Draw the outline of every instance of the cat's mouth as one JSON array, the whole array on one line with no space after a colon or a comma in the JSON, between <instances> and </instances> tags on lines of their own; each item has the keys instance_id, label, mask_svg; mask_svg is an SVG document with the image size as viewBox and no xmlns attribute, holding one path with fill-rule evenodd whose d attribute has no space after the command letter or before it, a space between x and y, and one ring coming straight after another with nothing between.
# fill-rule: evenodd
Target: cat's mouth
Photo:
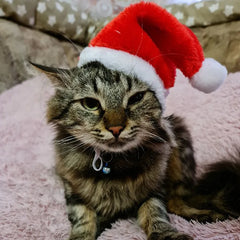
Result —
<instances>
[{"instance_id":1,"label":"cat's mouth","mask_svg":"<svg viewBox=\"0 0 240 240\"><path fill-rule=\"evenodd\" d=\"M97 144L99 144L99 148L103 150L103 151L112 152L119 152L128 151L133 148L137 146L137 142L135 138L129 138L125 139L121 138L116 138L109 140L101 141Z\"/></svg>"},{"instance_id":2,"label":"cat's mouth","mask_svg":"<svg viewBox=\"0 0 240 240\"><path fill-rule=\"evenodd\" d=\"M127 143L124 141L120 141L122 140L115 139L114 141L107 144L109 147L122 147L126 145Z\"/></svg>"}]
</instances>

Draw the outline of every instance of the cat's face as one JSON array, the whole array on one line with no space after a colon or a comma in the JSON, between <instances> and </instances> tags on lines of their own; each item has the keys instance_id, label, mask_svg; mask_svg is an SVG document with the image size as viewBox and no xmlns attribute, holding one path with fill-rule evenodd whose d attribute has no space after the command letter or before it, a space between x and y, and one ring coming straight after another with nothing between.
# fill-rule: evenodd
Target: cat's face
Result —
<instances>
[{"instance_id":1,"label":"cat's face","mask_svg":"<svg viewBox=\"0 0 240 240\"><path fill-rule=\"evenodd\" d=\"M93 63L86 66L72 70L72 72L66 72L58 74L62 82L60 87L57 88L56 93L49 102L48 109L48 118L49 122L53 122L62 129L65 130L85 145L97 148L102 151L113 152L122 152L139 146L150 139L156 137L154 133L158 124L161 114L160 104L152 91L150 90L148 85L135 78L127 76L120 72L109 70L97 63Z\"/></svg>"}]
</instances>

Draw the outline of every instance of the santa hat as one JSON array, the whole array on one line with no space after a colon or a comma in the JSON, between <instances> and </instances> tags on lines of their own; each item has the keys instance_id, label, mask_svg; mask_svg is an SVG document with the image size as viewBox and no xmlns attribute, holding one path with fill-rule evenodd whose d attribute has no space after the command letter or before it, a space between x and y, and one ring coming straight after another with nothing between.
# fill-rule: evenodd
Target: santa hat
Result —
<instances>
[{"instance_id":1,"label":"santa hat","mask_svg":"<svg viewBox=\"0 0 240 240\"><path fill-rule=\"evenodd\" d=\"M97 35L81 53L78 65L79 67L87 63L94 61L99 61L107 68L123 72L128 75L135 76L142 81L148 84L155 93L163 107L165 106L165 98L167 90L175 85L176 68L180 69L185 76L189 78L192 86L206 93L216 90L223 82L227 75L227 71L225 67L213 59L204 59L202 48L196 37L191 30L182 24L173 16L164 9L153 3L145 2L142 2L132 5L127 8L102 29Z\"/></svg>"}]
</instances>

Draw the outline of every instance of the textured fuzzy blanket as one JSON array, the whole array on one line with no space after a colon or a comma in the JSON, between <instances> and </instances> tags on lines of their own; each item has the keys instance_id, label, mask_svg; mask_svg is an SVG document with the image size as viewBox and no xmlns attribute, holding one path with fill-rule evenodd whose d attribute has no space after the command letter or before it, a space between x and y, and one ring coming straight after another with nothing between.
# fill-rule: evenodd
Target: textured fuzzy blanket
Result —
<instances>
[{"instance_id":1,"label":"textured fuzzy blanket","mask_svg":"<svg viewBox=\"0 0 240 240\"><path fill-rule=\"evenodd\" d=\"M0 97L0 239L7 240L13 240L17 239L26 240L34 239L39 240L60 240L67 239L70 227L67 218L62 186L54 171L54 155L51 143L53 134L50 128L46 125L44 115L46 101L53 92L49 82L39 77L25 82L3 93ZM180 73L176 86L171 92L167 100L167 114L174 112L185 117L193 136L199 173L203 172L207 163L217 161L221 158L234 153L235 149L240 147L240 73L230 74L224 85L217 91L210 95L203 94L191 88L184 77ZM212 240L218 240L229 239L236 240L240 239L240 219L202 225L196 222L188 222L180 217L171 215L172 224L180 230L190 234L197 240L207 239ZM108 229L100 236L98 240L146 240L145 235L136 224L134 219L120 220L113 224L112 229Z\"/></svg>"}]
</instances>

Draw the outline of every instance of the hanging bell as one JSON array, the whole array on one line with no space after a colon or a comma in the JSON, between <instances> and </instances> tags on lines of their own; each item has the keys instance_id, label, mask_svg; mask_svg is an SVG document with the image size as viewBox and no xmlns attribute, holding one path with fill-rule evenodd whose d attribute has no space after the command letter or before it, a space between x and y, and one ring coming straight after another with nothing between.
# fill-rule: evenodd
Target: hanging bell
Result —
<instances>
[{"instance_id":1,"label":"hanging bell","mask_svg":"<svg viewBox=\"0 0 240 240\"><path fill-rule=\"evenodd\" d=\"M108 166L107 162L104 168L103 166L102 172L105 174L109 174L111 172L111 168L109 167Z\"/></svg>"}]
</instances>

